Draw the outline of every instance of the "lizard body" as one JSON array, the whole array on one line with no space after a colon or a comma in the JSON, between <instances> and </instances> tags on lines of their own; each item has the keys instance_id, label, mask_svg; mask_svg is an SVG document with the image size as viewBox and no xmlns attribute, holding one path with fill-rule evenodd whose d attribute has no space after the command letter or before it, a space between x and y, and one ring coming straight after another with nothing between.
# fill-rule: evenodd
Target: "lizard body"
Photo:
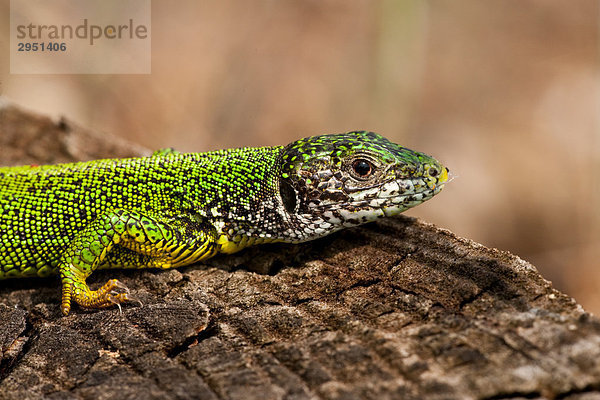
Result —
<instances>
[{"instance_id":1,"label":"lizard body","mask_svg":"<svg viewBox=\"0 0 600 400\"><path fill-rule=\"evenodd\" d=\"M150 157L100 160L56 165L7 167L0 168L0 279L39 276L60 275L62 283L62 313L68 315L73 300L81 306L91 308L106 307L132 299L122 284L113 279L96 291L89 290L85 279L97 268L168 268L187 265L220 253L233 253L251 245L275 241L296 243L319 238L343 228L369 222L380 217L394 215L429 199L441 190L448 178L447 169L433 158L397 145L374 133L361 131L335 135L323 135L302 139L285 146L223 150L213 152L183 154L172 151L161 151Z\"/></svg>"}]
</instances>

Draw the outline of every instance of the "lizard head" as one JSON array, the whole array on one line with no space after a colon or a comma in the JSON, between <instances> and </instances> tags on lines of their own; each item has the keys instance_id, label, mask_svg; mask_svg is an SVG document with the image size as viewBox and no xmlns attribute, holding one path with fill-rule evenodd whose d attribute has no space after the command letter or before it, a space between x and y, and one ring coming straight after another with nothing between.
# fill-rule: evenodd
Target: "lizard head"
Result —
<instances>
[{"instance_id":1,"label":"lizard head","mask_svg":"<svg viewBox=\"0 0 600 400\"><path fill-rule=\"evenodd\" d=\"M299 140L288 145L282 153L279 187L281 200L294 226L286 240L302 241L325 235L345 227L353 226L372 221L380 217L396 215L429 199L441 191L448 178L448 169L430 156L400 146L373 132L358 131L342 134L315 136Z\"/></svg>"}]
</instances>

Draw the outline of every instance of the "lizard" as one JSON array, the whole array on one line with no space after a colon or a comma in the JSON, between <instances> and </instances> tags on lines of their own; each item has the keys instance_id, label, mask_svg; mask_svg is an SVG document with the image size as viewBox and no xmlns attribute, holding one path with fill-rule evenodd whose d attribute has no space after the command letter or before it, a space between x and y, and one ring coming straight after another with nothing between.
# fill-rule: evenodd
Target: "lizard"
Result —
<instances>
[{"instance_id":1,"label":"lizard","mask_svg":"<svg viewBox=\"0 0 600 400\"><path fill-rule=\"evenodd\" d=\"M85 279L96 269L121 268L168 268L185 266L221 253L233 253L252 245L270 242L299 243L323 237L346 227L352 227L384 217L396 215L429 199L441 191L448 179L448 169L432 157L396 144L373 132L355 131L341 134L320 135L297 140L285 146L242 148L199 153L180 153L174 150L158 151L148 157L97 160L53 165L0 167L0 279L59 275L62 285L61 313L68 316L73 302L84 308L98 309L136 300L121 282L112 278L97 290L90 290Z\"/></svg>"}]
</instances>

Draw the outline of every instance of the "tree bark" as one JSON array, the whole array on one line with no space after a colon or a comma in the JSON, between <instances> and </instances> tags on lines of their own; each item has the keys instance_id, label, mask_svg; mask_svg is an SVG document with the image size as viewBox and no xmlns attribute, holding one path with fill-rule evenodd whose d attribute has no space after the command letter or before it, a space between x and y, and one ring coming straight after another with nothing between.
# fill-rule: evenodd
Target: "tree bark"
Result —
<instances>
[{"instance_id":1,"label":"tree bark","mask_svg":"<svg viewBox=\"0 0 600 400\"><path fill-rule=\"evenodd\" d=\"M99 311L86 311L76 307L68 318L60 315L60 284L58 279L0 280L0 399L424 399L498 399L537 398L585 399L600 398L600 321L583 310L573 299L553 289L532 265L507 252L489 248L414 218L400 217L386 219L301 245L264 245L176 270L96 271L89 280L96 287L113 277L122 280L143 303ZM150 154L147 150L79 127L64 119L56 122L6 104L0 110L0 165L35 164Z\"/></svg>"}]
</instances>

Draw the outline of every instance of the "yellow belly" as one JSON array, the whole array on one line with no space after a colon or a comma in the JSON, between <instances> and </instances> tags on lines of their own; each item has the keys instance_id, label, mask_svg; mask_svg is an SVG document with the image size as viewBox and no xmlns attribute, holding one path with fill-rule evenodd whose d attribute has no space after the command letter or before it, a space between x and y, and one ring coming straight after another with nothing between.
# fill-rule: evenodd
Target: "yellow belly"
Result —
<instances>
[{"instance_id":1,"label":"yellow belly","mask_svg":"<svg viewBox=\"0 0 600 400\"><path fill-rule=\"evenodd\" d=\"M258 244L274 242L278 241L277 239L269 238L250 237L242 235L238 235L231 239L225 234L221 234L217 240L217 252L227 254L235 253L249 246Z\"/></svg>"}]
</instances>

